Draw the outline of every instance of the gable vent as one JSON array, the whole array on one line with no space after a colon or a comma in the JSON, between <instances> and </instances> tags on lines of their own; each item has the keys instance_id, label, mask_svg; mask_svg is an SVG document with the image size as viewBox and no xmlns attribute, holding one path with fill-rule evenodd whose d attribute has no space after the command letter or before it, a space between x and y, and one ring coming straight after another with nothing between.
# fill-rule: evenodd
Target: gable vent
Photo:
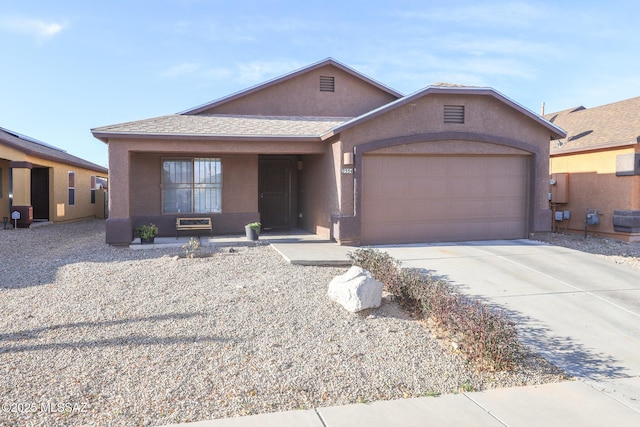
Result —
<instances>
[{"instance_id":1,"label":"gable vent","mask_svg":"<svg viewBox=\"0 0 640 427\"><path fill-rule=\"evenodd\" d=\"M444 105L444 123L451 123L464 124L465 116L465 110L464 106L460 105Z\"/></svg>"},{"instance_id":2,"label":"gable vent","mask_svg":"<svg viewBox=\"0 0 640 427\"><path fill-rule=\"evenodd\" d=\"M329 92L335 92L335 78L332 76L320 76L320 91Z\"/></svg>"}]
</instances>

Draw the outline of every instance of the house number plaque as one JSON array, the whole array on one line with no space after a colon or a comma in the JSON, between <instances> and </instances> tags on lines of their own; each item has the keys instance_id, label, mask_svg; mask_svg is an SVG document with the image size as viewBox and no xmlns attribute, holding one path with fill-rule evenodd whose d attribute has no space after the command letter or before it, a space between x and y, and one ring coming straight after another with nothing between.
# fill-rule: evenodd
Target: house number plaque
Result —
<instances>
[{"instance_id":1,"label":"house number plaque","mask_svg":"<svg viewBox=\"0 0 640 427\"><path fill-rule=\"evenodd\" d=\"M354 169L352 168L342 168L342 174L352 174L354 173Z\"/></svg>"}]
</instances>

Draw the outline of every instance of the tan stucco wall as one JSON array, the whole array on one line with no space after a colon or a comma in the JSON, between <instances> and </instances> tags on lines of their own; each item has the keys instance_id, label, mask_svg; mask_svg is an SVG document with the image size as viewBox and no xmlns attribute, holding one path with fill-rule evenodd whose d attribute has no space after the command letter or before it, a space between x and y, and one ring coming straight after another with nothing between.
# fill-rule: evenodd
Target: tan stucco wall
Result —
<instances>
[{"instance_id":1,"label":"tan stucco wall","mask_svg":"<svg viewBox=\"0 0 640 427\"><path fill-rule=\"evenodd\" d=\"M257 92L208 110L202 114L276 115L285 116L312 116L355 117L395 100L393 96L339 69L329 65L263 89ZM335 76L335 92L320 92L319 87L319 76Z\"/></svg>"},{"instance_id":2,"label":"tan stucco wall","mask_svg":"<svg viewBox=\"0 0 640 427\"><path fill-rule=\"evenodd\" d=\"M640 210L640 176L616 176L616 155L635 153L633 147L594 152L556 156L552 157L550 161L550 173L568 173L569 190L569 203L557 205L557 209L563 211L568 210L572 213L568 224L561 224L562 230L566 225L569 230L580 233L584 233L586 209L597 209L601 212L599 225L588 227L589 235L597 234L628 240L626 233L615 232L613 228L613 210Z\"/></svg>"},{"instance_id":3,"label":"tan stucco wall","mask_svg":"<svg viewBox=\"0 0 640 427\"><path fill-rule=\"evenodd\" d=\"M0 144L0 159L29 162L35 167L49 168L49 220L56 222L62 222L94 217L96 213L96 205L91 203L90 189L91 181L91 176L107 177L105 174L76 166L53 161L32 156ZM14 168L13 173L13 206L31 205L31 169ZM75 205L69 206L68 201L68 171L75 172ZM3 193L4 197L0 201L0 209L8 209L8 163L5 169L2 165L3 171L3 184L7 191Z\"/></svg>"},{"instance_id":4,"label":"tan stucco wall","mask_svg":"<svg viewBox=\"0 0 640 427\"><path fill-rule=\"evenodd\" d=\"M84 218L94 217L96 214L96 208L95 204L91 204L91 196L90 192L91 176L97 173L82 169L64 165L59 165L59 167L53 167L49 172L50 185L53 189L53 195L50 191L50 204L51 208L50 215L54 221L69 221ZM75 173L75 205L69 205L68 194L68 172L71 171Z\"/></svg>"}]
</instances>

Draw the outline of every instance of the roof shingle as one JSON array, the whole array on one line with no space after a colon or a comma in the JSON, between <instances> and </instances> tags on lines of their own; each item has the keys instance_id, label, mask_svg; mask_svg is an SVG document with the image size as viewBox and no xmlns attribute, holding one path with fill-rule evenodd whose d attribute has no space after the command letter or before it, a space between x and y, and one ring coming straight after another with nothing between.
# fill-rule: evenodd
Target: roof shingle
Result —
<instances>
[{"instance_id":1,"label":"roof shingle","mask_svg":"<svg viewBox=\"0 0 640 427\"><path fill-rule=\"evenodd\" d=\"M567 131L567 138L551 142L551 154L559 154L579 151L583 151L634 144L639 143L640 133L640 96L626 100L591 108L578 107L544 115L547 119Z\"/></svg>"},{"instance_id":2,"label":"roof shingle","mask_svg":"<svg viewBox=\"0 0 640 427\"><path fill-rule=\"evenodd\" d=\"M197 115L175 114L137 121L107 126L91 129L95 136L107 137L111 134L173 136L249 137L307 137L318 138L328 130L349 120L351 118L319 117L248 116L234 115Z\"/></svg>"}]
</instances>

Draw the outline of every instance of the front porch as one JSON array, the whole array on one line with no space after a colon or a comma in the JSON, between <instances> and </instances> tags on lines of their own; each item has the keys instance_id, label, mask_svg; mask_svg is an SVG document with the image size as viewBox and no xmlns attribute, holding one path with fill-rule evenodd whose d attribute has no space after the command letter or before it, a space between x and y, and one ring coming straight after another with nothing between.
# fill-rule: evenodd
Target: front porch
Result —
<instances>
[{"instance_id":1,"label":"front porch","mask_svg":"<svg viewBox=\"0 0 640 427\"><path fill-rule=\"evenodd\" d=\"M269 245L283 256L288 263L298 265L351 265L347 254L355 248L340 245L333 241L300 229L294 229L287 231L269 231L261 233L258 242L247 240L245 235L199 236L200 243L204 246L224 247ZM153 244L140 245L140 239L136 238L128 247L132 250L147 250L173 248L179 248L188 243L192 236L182 236L178 238L172 237L156 237Z\"/></svg>"}]
</instances>

